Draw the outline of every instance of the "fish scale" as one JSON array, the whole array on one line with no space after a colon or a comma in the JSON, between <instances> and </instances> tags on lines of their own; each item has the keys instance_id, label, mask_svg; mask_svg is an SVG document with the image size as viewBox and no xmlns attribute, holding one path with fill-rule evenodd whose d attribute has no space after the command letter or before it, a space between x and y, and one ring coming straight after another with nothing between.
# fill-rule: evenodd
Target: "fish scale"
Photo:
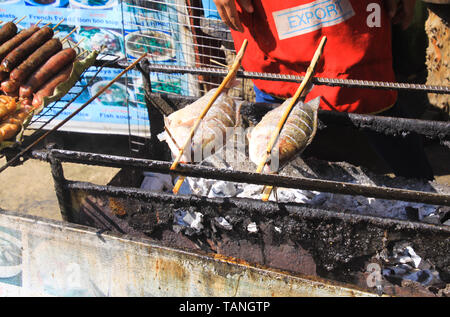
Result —
<instances>
[{"instance_id":1,"label":"fish scale","mask_svg":"<svg viewBox=\"0 0 450 317\"><path fill-rule=\"evenodd\" d=\"M203 153L203 150L209 146L217 146L222 145L226 142L227 128L234 127L237 121L236 105L233 99L223 92L217 99L203 119L198 129L191 140L190 150L185 152L182 158L183 161L188 162L199 159L205 159L202 157L196 157L196 153ZM171 135L167 137L163 132L159 137L160 140L165 140L174 155L179 151L178 147L183 144L196 119L217 89L212 89L206 94L191 104L173 113L165 118L165 128Z\"/></svg>"},{"instance_id":2,"label":"fish scale","mask_svg":"<svg viewBox=\"0 0 450 317\"><path fill-rule=\"evenodd\" d=\"M320 98L317 98L305 104L301 100L295 105L286 121L272 150L270 161L266 167L266 172L275 172L284 165L291 159L303 151L311 142L315 135L317 128L317 115ZM289 104L292 98L288 98L283 104L268 112L248 135L250 159L258 166L267 149L267 145L271 137L274 128L281 118L286 108Z\"/></svg>"}]
</instances>

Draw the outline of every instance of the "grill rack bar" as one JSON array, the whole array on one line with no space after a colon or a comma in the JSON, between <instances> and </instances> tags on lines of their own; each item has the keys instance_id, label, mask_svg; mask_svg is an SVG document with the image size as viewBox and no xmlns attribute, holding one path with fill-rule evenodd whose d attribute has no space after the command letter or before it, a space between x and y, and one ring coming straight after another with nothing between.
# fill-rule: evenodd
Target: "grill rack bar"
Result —
<instances>
[{"instance_id":1,"label":"grill rack bar","mask_svg":"<svg viewBox=\"0 0 450 317\"><path fill-rule=\"evenodd\" d=\"M391 90L411 90L422 91L430 93L445 94L450 94L450 86L437 86L418 84L386 82L349 79L327 78L319 77L313 77L312 82L317 85L337 86L351 88L365 88ZM213 68L197 67L170 65L161 65L148 63L145 68L150 72L175 73L186 73L200 75L225 76L228 70L221 68ZM303 80L304 76L288 75L282 74L262 73L256 72L238 71L237 78L256 79L278 81L295 82L299 83Z\"/></svg>"},{"instance_id":2,"label":"grill rack bar","mask_svg":"<svg viewBox=\"0 0 450 317\"><path fill-rule=\"evenodd\" d=\"M348 195L358 195L366 197L424 203L428 204L437 205L450 206L450 194L444 194L387 187L361 185L343 182L293 177L276 175L260 174L251 172L235 171L188 164L180 164L174 172L170 170L171 163L169 162L141 159L84 152L53 149L51 150L39 150L33 151L31 155L35 158L47 161L55 159L65 162L93 165L98 165L119 168L134 168L143 169L147 171L169 174L174 173L178 175L228 181L242 183L250 183L260 185L270 185L276 187L282 187L296 189L313 190L321 192L327 192Z\"/></svg>"}]
</instances>

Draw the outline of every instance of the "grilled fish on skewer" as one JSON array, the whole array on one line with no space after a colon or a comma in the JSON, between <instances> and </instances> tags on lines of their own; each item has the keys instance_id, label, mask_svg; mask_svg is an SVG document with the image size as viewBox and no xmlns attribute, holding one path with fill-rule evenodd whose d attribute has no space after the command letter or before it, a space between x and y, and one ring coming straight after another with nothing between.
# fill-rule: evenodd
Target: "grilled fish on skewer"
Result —
<instances>
[{"instance_id":1,"label":"grilled fish on skewer","mask_svg":"<svg viewBox=\"0 0 450 317\"><path fill-rule=\"evenodd\" d=\"M272 150L270 158L265 168L265 173L275 173L284 165L305 149L311 142L315 135L317 128L317 116L320 99L319 97L305 104L301 100L295 105L285 123L276 143ZM251 161L258 165L267 150L268 143L271 137L273 132L290 101L288 98L283 104L267 113L253 130L247 135L249 142L249 153Z\"/></svg>"},{"instance_id":2,"label":"grilled fish on skewer","mask_svg":"<svg viewBox=\"0 0 450 317\"><path fill-rule=\"evenodd\" d=\"M190 162L203 159L204 149L210 146L214 147L216 141L222 145L225 143L226 129L236 125L238 116L236 111L236 105L233 99L223 92L216 100L202 121L191 142L190 147L187 148L181 159L184 162ZM165 140L174 156L179 153L179 147L185 142L186 138L195 122L217 89L212 89L206 94L191 104L171 114L165 118L165 125L166 131L158 136L161 141ZM200 153L202 157L198 157ZM223 139L216 139L220 137Z\"/></svg>"}]
</instances>

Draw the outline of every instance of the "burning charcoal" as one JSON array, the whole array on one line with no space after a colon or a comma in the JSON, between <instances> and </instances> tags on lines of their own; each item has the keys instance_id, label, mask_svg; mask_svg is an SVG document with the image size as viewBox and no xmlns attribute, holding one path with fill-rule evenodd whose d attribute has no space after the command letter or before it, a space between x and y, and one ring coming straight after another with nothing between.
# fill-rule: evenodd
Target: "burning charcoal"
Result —
<instances>
[{"instance_id":1,"label":"burning charcoal","mask_svg":"<svg viewBox=\"0 0 450 317\"><path fill-rule=\"evenodd\" d=\"M406 214L406 218L407 216L408 220L414 221L418 221L419 219L419 210L415 208L408 206L405 208Z\"/></svg>"},{"instance_id":2,"label":"burning charcoal","mask_svg":"<svg viewBox=\"0 0 450 317\"><path fill-rule=\"evenodd\" d=\"M225 218L221 217L216 217L215 219L219 226L220 227L227 230L232 230L233 227L232 226Z\"/></svg>"}]
</instances>

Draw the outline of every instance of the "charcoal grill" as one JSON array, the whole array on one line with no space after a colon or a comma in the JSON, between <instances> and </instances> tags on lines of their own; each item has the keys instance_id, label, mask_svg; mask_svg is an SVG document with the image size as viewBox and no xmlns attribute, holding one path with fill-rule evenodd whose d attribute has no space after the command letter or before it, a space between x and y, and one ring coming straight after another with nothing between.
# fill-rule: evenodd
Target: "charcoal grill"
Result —
<instances>
[{"instance_id":1,"label":"charcoal grill","mask_svg":"<svg viewBox=\"0 0 450 317\"><path fill-rule=\"evenodd\" d=\"M353 213L346 210L331 210L303 204L267 202L243 198L213 198L191 195L176 195L139 189L144 172L170 173L170 151L159 141L152 139L145 159L132 156L115 156L96 153L50 148L31 151L31 157L50 162L55 183L55 187L63 220L133 237L144 237L153 239L159 244L191 251L225 255L256 264L291 272L317 276L352 284L367 289L367 266L371 263L380 263L379 255L390 251L397 242L407 241L413 245L417 254L431 262L439 272L443 283L449 283L450 271L450 227L438 224L430 224L415 220L396 219ZM182 164L176 171L177 175L253 184L265 184L282 187L307 189L349 195L424 203L438 205L444 210L450 205L450 191L445 185L440 188L435 184L433 190L405 189L405 185L420 181L406 180L389 183L388 178L381 176L374 181L380 186L369 186L340 181L326 176L326 172L316 179L274 175L267 175L195 165ZM355 130L369 129L378 133L397 135L414 131L447 149L450 134L447 123L413 119L379 118L374 116L332 113L324 111L319 114L321 132L335 126L347 126ZM147 62L142 62L139 67L146 84L146 96L152 136L163 130L162 116L180 108L197 98L151 92L146 70ZM65 179L63 169L64 162L114 167L122 169L107 186L102 186ZM188 229L177 231L174 220L178 211L202 212L204 229L199 232ZM240 109L245 123L250 124L258 121L273 105L245 102ZM399 295L431 295L430 291L419 285L410 286L389 284L382 289L385 293ZM317 170L343 168L336 163L324 161ZM216 219L227 218L234 229L227 230L219 226ZM250 232L246 229L250 223L257 223L258 232ZM346 168L355 169L359 168L348 163Z\"/></svg>"},{"instance_id":2,"label":"charcoal grill","mask_svg":"<svg viewBox=\"0 0 450 317\"><path fill-rule=\"evenodd\" d=\"M398 242L408 241L422 258L430 262L439 273L443 284L431 290L419 284L387 283L377 290L394 295L435 295L450 281L450 227L440 223L434 224L425 223L417 219L400 219L359 214L348 210L330 209L290 202L264 202L254 199L230 197L223 198L155 192L139 189L145 172L170 173L170 153L167 147L156 139L157 134L163 131L163 116L183 107L197 98L161 92L153 89L151 73L159 66L144 60L138 67L144 84L144 100L150 122L150 141L133 138L133 143L147 146L139 148L138 154L130 143L130 156L118 156L66 149L50 146L44 149L35 148L24 155L24 159L32 158L50 162L55 188L62 216L65 221L137 238L150 238L158 244L204 254L213 257L223 255L251 263L289 272L312 275L352 284L364 289L375 290L367 282L369 263L382 264L383 254L390 253ZM421 181L374 176L372 180L378 185L362 185L336 179L326 171L346 169L351 172L362 169L351 162L345 165L325 160L313 161L309 164L316 164L319 178L291 177L283 175L261 175L253 173L206 166L181 164L177 170L176 175L253 184L264 184L282 187L306 189L330 193L437 205L445 213L450 205L450 188L433 184L432 190L423 190ZM354 132L368 130L381 134L399 136L415 132L447 151L450 146L450 131L448 122L371 116L320 111L318 139L334 128L346 128ZM121 170L107 186L103 186L65 179L63 167L65 162L120 168ZM275 105L247 102L242 103L241 112L245 125L253 125ZM173 226L179 211L195 213L201 211L203 228L199 231ZM221 73L217 71L201 74L196 70L202 84L214 85ZM99 60L95 66L124 68L128 65L127 61L104 62ZM232 229L221 227L217 218L227 219ZM203 60L196 62L196 66L211 66ZM149 3L132 0L146 9ZM257 231L249 231L248 226L255 223ZM20 146L10 152L9 157L20 151ZM195 49L203 53L204 42ZM248 78L249 74L240 72L239 77ZM198 32L199 26L194 23L194 30ZM198 39L207 39L203 33ZM343 152L352 150L344 147ZM448 220L444 215L441 222ZM207 41L208 50L212 44Z\"/></svg>"}]
</instances>

